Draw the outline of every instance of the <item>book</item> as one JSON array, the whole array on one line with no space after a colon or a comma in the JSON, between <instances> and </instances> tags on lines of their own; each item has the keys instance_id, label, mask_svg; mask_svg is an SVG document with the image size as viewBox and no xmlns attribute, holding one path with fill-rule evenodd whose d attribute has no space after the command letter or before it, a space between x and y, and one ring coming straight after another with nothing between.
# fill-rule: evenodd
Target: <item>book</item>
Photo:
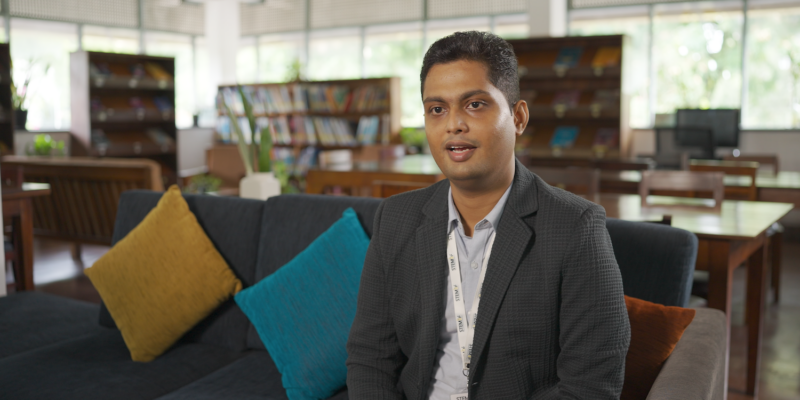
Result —
<instances>
[{"instance_id":1,"label":"book","mask_svg":"<svg viewBox=\"0 0 800 400\"><path fill-rule=\"evenodd\" d=\"M550 142L550 148L570 148L574 143L576 139L580 129L576 126L558 126L555 130Z\"/></svg>"},{"instance_id":2,"label":"book","mask_svg":"<svg viewBox=\"0 0 800 400\"><path fill-rule=\"evenodd\" d=\"M567 90L556 92L552 103L555 106L562 106L566 108L573 108L577 106L581 95L581 91L577 90Z\"/></svg>"},{"instance_id":3,"label":"book","mask_svg":"<svg viewBox=\"0 0 800 400\"><path fill-rule=\"evenodd\" d=\"M159 64L152 62L145 62L144 65L144 70L152 77L157 80L172 80L172 75L162 68Z\"/></svg>"},{"instance_id":4,"label":"book","mask_svg":"<svg viewBox=\"0 0 800 400\"><path fill-rule=\"evenodd\" d=\"M621 53L621 47L601 47L596 52L591 63L592 67L598 68L615 66L619 64Z\"/></svg>"},{"instance_id":5,"label":"book","mask_svg":"<svg viewBox=\"0 0 800 400\"><path fill-rule=\"evenodd\" d=\"M606 149L610 148L614 148L618 147L619 143L619 128L599 128L596 133L594 139L593 143L593 147L602 147Z\"/></svg>"},{"instance_id":6,"label":"book","mask_svg":"<svg viewBox=\"0 0 800 400\"><path fill-rule=\"evenodd\" d=\"M579 61L581 57L583 51L582 47L562 47L559 52L554 63L554 67L569 68L574 67Z\"/></svg>"}]
</instances>

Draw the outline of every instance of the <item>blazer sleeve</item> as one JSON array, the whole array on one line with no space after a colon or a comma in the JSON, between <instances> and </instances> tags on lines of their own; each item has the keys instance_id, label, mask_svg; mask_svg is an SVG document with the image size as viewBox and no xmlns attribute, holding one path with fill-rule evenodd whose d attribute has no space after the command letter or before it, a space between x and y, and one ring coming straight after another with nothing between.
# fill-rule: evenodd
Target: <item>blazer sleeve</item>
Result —
<instances>
[{"instance_id":1,"label":"blazer sleeve","mask_svg":"<svg viewBox=\"0 0 800 400\"><path fill-rule=\"evenodd\" d=\"M561 280L560 331L559 341L561 350L557 360L557 372L559 379L559 399L620 399L624 378L625 359L630 341L630 329L624 297L622 280L605 223L605 211L601 206L593 205L584 211L573 230L573 240L568 247L562 267Z\"/></svg>"},{"instance_id":2,"label":"blazer sleeve","mask_svg":"<svg viewBox=\"0 0 800 400\"><path fill-rule=\"evenodd\" d=\"M399 400L404 398L397 388L399 376L406 359L400 348L391 314L387 288L386 270L387 266L381 256L380 245L382 233L381 226L381 216L386 202L384 201L377 210L374 225L373 233L364 263L360 284L355 318L351 328L347 344L347 385L349 398L355 400Z\"/></svg>"}]
</instances>

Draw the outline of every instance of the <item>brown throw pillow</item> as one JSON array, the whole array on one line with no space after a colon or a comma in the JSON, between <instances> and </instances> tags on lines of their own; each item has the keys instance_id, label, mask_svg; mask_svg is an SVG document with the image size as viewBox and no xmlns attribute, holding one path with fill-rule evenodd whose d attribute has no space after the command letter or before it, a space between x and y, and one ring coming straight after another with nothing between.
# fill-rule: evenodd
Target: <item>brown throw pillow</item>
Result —
<instances>
[{"instance_id":1,"label":"brown throw pillow","mask_svg":"<svg viewBox=\"0 0 800 400\"><path fill-rule=\"evenodd\" d=\"M621 400L645 400L664 363L672 352L683 333L695 316L696 311L692 309L665 306L626 296L625 300L631 327L631 340L626 359L626 368Z\"/></svg>"}]
</instances>

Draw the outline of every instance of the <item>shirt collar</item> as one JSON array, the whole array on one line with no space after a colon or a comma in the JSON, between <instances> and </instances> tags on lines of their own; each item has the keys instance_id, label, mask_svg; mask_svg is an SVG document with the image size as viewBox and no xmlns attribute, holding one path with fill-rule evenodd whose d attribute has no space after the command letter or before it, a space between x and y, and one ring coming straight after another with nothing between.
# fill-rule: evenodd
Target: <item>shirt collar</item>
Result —
<instances>
[{"instance_id":1,"label":"shirt collar","mask_svg":"<svg viewBox=\"0 0 800 400\"><path fill-rule=\"evenodd\" d=\"M474 230L489 228L497 229L497 226L505 205L509 196L511 187L514 183L512 182L494 207L485 218L475 225ZM460 216L454 203L452 193L452 187L448 191L448 211L449 215L448 234L456 227L461 225Z\"/></svg>"}]
</instances>

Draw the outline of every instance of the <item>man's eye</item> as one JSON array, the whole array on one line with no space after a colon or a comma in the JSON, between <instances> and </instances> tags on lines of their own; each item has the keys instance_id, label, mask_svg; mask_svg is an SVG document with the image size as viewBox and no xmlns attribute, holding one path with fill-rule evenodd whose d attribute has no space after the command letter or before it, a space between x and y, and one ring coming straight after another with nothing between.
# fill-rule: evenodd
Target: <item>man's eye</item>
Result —
<instances>
[{"instance_id":1,"label":"man's eye","mask_svg":"<svg viewBox=\"0 0 800 400\"><path fill-rule=\"evenodd\" d=\"M441 107L434 107L430 109L433 113L438 114L442 112L443 110L443 108Z\"/></svg>"},{"instance_id":2,"label":"man's eye","mask_svg":"<svg viewBox=\"0 0 800 400\"><path fill-rule=\"evenodd\" d=\"M470 103L470 105L472 108L479 108L482 104L479 102L474 102Z\"/></svg>"}]
</instances>

